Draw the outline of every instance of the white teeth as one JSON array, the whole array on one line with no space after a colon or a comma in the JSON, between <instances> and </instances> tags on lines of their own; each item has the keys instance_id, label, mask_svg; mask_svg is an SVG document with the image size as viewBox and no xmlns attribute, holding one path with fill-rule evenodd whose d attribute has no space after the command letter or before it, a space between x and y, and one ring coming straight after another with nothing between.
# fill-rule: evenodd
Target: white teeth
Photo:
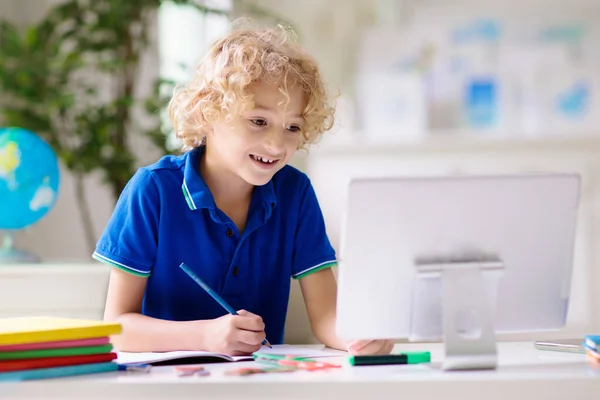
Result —
<instances>
[{"instance_id":1,"label":"white teeth","mask_svg":"<svg viewBox=\"0 0 600 400\"><path fill-rule=\"evenodd\" d=\"M252 156L255 160L260 161L266 163L272 163L276 160L266 158L253 155Z\"/></svg>"}]
</instances>

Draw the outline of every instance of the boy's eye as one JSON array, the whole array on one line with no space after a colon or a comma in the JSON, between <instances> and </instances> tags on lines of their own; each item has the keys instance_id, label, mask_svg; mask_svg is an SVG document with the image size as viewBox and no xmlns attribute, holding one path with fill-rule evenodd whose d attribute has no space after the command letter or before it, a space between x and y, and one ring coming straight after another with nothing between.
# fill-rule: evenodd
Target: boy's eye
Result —
<instances>
[{"instance_id":1,"label":"boy's eye","mask_svg":"<svg viewBox=\"0 0 600 400\"><path fill-rule=\"evenodd\" d=\"M251 123L257 126L265 126L267 124L266 120L262 119L250 119Z\"/></svg>"},{"instance_id":2,"label":"boy's eye","mask_svg":"<svg viewBox=\"0 0 600 400\"><path fill-rule=\"evenodd\" d=\"M300 131L300 127L298 126L293 125L289 127L288 126L288 130L291 132L298 132Z\"/></svg>"}]
</instances>

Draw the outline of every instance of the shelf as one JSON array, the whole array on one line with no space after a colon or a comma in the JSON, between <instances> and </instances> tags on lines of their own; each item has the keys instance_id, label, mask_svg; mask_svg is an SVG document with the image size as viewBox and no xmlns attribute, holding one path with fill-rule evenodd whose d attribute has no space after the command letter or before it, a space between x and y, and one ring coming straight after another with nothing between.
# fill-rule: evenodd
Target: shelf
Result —
<instances>
[{"instance_id":1,"label":"shelf","mask_svg":"<svg viewBox=\"0 0 600 400\"><path fill-rule=\"evenodd\" d=\"M352 138L348 135L337 137L333 133L309 150L311 155L322 156L371 155L388 155L402 153L461 153L509 151L546 152L581 152L585 153L596 152L600 153L600 132L596 134L576 134L571 135L561 134L542 136L502 136L495 134L455 132L451 133L437 133L427 136L422 139L379 141L360 140L357 135Z\"/></svg>"}]
</instances>

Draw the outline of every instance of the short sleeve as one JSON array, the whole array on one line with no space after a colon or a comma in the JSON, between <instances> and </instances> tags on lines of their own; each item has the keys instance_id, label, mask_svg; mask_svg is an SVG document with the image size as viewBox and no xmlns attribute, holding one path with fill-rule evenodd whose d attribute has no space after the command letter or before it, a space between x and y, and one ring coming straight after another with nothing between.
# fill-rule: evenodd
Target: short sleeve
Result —
<instances>
[{"instance_id":1,"label":"short sleeve","mask_svg":"<svg viewBox=\"0 0 600 400\"><path fill-rule=\"evenodd\" d=\"M135 275L146 277L150 275L155 259L157 250L159 213L160 207L158 190L151 172L145 169L139 169L127 184L119 198L112 215L103 233L98 242L92 257L97 260Z\"/></svg>"},{"instance_id":2,"label":"short sleeve","mask_svg":"<svg viewBox=\"0 0 600 400\"><path fill-rule=\"evenodd\" d=\"M292 277L295 279L300 279L310 274L337 264L335 252L329 241L322 212L313 187L308 178L306 178L306 182L301 192L301 198L299 212L299 216L294 241L294 250L292 270Z\"/></svg>"}]
</instances>

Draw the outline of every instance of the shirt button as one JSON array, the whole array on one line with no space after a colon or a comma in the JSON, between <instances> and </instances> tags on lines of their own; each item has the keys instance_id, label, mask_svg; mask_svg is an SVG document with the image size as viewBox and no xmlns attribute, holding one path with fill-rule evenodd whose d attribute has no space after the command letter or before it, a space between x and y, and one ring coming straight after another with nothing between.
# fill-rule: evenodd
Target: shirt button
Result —
<instances>
[{"instance_id":1,"label":"shirt button","mask_svg":"<svg viewBox=\"0 0 600 400\"><path fill-rule=\"evenodd\" d=\"M231 237L235 234L234 233L232 229L228 229L226 232L227 237Z\"/></svg>"},{"instance_id":2,"label":"shirt button","mask_svg":"<svg viewBox=\"0 0 600 400\"><path fill-rule=\"evenodd\" d=\"M233 269L232 274L235 278L239 273L239 268L236 266Z\"/></svg>"}]
</instances>

